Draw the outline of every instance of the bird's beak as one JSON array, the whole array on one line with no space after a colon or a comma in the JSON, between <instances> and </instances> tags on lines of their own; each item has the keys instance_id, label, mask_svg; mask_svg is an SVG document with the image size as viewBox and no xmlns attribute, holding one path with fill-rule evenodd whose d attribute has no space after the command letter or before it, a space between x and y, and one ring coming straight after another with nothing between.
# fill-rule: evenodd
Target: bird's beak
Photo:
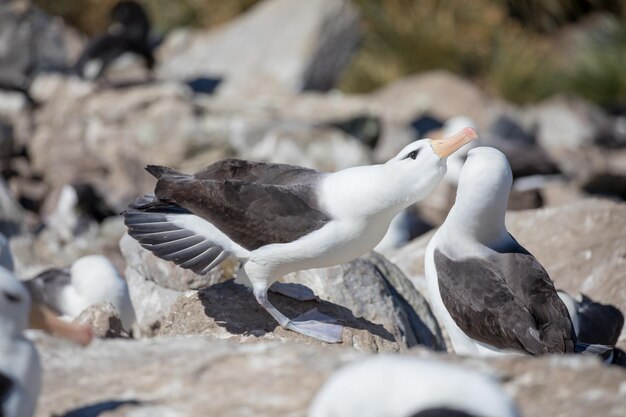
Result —
<instances>
[{"instance_id":1,"label":"bird's beak","mask_svg":"<svg viewBox=\"0 0 626 417\"><path fill-rule=\"evenodd\" d=\"M446 158L464 145L479 137L472 128L466 127L456 134L446 138L438 139L430 139L431 145L435 153L442 159Z\"/></svg>"},{"instance_id":2,"label":"bird's beak","mask_svg":"<svg viewBox=\"0 0 626 417\"><path fill-rule=\"evenodd\" d=\"M33 303L31 310L30 321L31 328L43 330L51 334L54 334L72 341L83 346L89 345L93 337L91 329L87 326L66 322L60 319L46 307L37 303Z\"/></svg>"}]
</instances>

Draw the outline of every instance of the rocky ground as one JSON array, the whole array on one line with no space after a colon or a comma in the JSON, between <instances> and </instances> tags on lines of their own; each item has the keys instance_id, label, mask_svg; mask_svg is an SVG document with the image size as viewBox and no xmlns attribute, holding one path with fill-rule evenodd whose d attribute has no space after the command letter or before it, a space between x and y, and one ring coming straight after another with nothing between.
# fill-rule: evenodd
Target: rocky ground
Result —
<instances>
[{"instance_id":1,"label":"rocky ground","mask_svg":"<svg viewBox=\"0 0 626 417\"><path fill-rule=\"evenodd\" d=\"M348 362L381 352L442 357L496 374L517 401L524 416L626 416L626 370L583 357L512 358L487 361L445 356L445 336L429 307L423 274L423 253L432 231L384 250L384 256L372 252L348 264L293 274L283 281L310 287L321 301L295 302L276 294L272 300L282 311L295 316L313 308L340 319L346 327L342 345L327 345L278 328L248 292L229 281L239 266L234 260L201 277L155 258L127 236L119 213L135 197L153 189L154 181L142 168L150 162L192 172L227 156L284 162L330 171L355 165L384 162L420 134L426 116L442 122L459 114L473 118L484 142L505 150L517 175L506 225L514 236L541 261L559 288L626 310L626 116L609 114L592 104L573 97L555 97L528 107L517 107L493 97L467 81L442 71L414 75L367 95L349 96L331 89L359 41L359 18L347 1L270 0L229 24L209 31L182 30L169 35L157 51L159 65L150 77L134 60L123 60L110 74L106 83L83 81L61 69L73 60L84 41L59 21L34 10L0 5L0 23L13 13L38 22L8 49L30 51L19 66L3 66L0 76L28 83L34 106L19 93L0 90L0 227L10 237L18 274L25 278L48 266L67 266L82 254L105 253L126 276L139 322L133 340L122 332L109 305L98 306L84 314L80 321L93 323L99 335L108 337L83 350L40 335L37 342L46 372L37 416L176 416L199 415L242 416L303 416L317 389L334 370ZM454 186L444 183L406 216L419 226L411 238L440 224L454 200ZM64 210L58 203L69 184L88 185L94 190ZM94 208L80 203L85 199L108 209L106 217L93 218ZM26 48L44 35L55 47ZM626 349L626 331L622 333L617 346ZM289 25L279 25L289 15ZM1 36L0 47L9 42Z\"/></svg>"}]
</instances>

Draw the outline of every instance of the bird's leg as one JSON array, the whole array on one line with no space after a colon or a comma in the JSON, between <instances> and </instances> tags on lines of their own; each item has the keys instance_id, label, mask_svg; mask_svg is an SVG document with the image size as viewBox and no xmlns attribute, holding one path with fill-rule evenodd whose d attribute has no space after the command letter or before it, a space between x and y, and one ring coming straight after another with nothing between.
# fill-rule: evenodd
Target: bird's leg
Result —
<instances>
[{"instance_id":1,"label":"bird's leg","mask_svg":"<svg viewBox=\"0 0 626 417\"><path fill-rule=\"evenodd\" d=\"M266 290L258 292L255 289L255 296L260 305L284 328L330 343L338 343L342 341L342 326L333 322L333 319L319 312L315 309L309 311L292 320L288 318L281 313L269 302Z\"/></svg>"},{"instance_id":2,"label":"bird's leg","mask_svg":"<svg viewBox=\"0 0 626 417\"><path fill-rule=\"evenodd\" d=\"M292 320L285 316L270 303L267 292L269 286L268 284L272 282L271 273L267 268L252 261L248 261L244 266L245 273L253 287L254 294L259 304L284 328L330 343L338 343L342 341L342 326L333 322L333 319L320 313L315 309L307 312Z\"/></svg>"},{"instance_id":3,"label":"bird's leg","mask_svg":"<svg viewBox=\"0 0 626 417\"><path fill-rule=\"evenodd\" d=\"M287 297L295 299L301 301L319 301L319 299L311 289L301 284L290 283L274 282L269 289L271 292L283 295Z\"/></svg>"}]
</instances>

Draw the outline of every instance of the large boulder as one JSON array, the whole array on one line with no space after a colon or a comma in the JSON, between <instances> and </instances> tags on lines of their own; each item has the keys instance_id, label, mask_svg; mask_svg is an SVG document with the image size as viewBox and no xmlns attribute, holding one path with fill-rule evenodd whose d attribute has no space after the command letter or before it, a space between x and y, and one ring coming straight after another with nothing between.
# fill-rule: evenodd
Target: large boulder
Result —
<instances>
[{"instance_id":1,"label":"large boulder","mask_svg":"<svg viewBox=\"0 0 626 417\"><path fill-rule=\"evenodd\" d=\"M327 90L333 87L356 47L360 36L360 27L357 10L348 0L312 0L304 2L297 0L272 0L260 3L242 16L223 26L210 31L198 32L187 30L179 31L169 36L159 51L159 76L166 79L189 80L201 78L221 79L221 84L217 87L220 93L253 93L297 92L310 89L317 90Z\"/></svg>"},{"instance_id":2,"label":"large boulder","mask_svg":"<svg viewBox=\"0 0 626 417\"><path fill-rule=\"evenodd\" d=\"M312 338L281 328L278 324L258 303L250 290L230 280L202 290L197 293L190 293L179 298L172 307L169 315L164 321L159 335L169 336L199 334L214 340L228 340L243 344L292 341L304 344L314 344L340 348L350 347L365 352L392 352L406 349L404 341L398 340L380 324L358 317L348 308L325 301L299 301L282 295L269 293L270 300L278 310L287 316L293 318L314 309L327 316L331 317L344 326L342 344L330 345Z\"/></svg>"},{"instance_id":3,"label":"large boulder","mask_svg":"<svg viewBox=\"0 0 626 417\"><path fill-rule=\"evenodd\" d=\"M110 416L145 415L174 416L255 416L262 417L295 416L304 417L313 398L330 375L342 365L371 356L348 349L330 349L324 346L299 343L262 343L252 345L210 340L203 336L177 336L130 341L123 339L96 341L88 348L84 349L47 337L40 337L37 343L44 368L43 390L39 400L37 417L53 415L93 415L100 413ZM525 417L563 416L622 416L626 397L623 388L626 372L620 368L603 366L599 361L583 356L508 357L504 358L469 359L418 350L414 354L424 358L461 364L493 375L500 379L506 391L511 394Z\"/></svg>"},{"instance_id":4,"label":"large boulder","mask_svg":"<svg viewBox=\"0 0 626 417\"><path fill-rule=\"evenodd\" d=\"M428 303L422 294L414 288L403 272L383 256L375 252L370 253L348 263L321 269L301 271L288 275L283 279L285 282L301 284L313 290L317 296L351 310L354 315L384 326L392 334L401 348L423 345L436 350L445 350L445 345L438 325Z\"/></svg>"}]
</instances>

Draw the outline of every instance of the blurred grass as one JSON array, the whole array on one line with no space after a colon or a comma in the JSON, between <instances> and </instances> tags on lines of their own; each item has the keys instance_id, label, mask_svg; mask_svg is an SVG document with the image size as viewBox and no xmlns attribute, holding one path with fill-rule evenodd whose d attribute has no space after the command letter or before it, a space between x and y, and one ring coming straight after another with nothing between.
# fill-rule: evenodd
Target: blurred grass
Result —
<instances>
[{"instance_id":1,"label":"blurred grass","mask_svg":"<svg viewBox=\"0 0 626 417\"><path fill-rule=\"evenodd\" d=\"M362 45L340 81L338 88L349 93L368 92L401 77L432 69L445 69L473 80L489 91L515 103L530 103L556 93L576 93L601 104L625 103L626 96L626 0L407 0L351 0L362 12L365 30ZM157 31L164 33L177 26L211 27L231 19L255 4L259 0L143 0ZM118 0L34 0L49 12L61 15L70 23L90 35L100 32L106 27L108 11ZM569 30L583 33L563 48L562 39ZM600 25L595 25L590 29L585 27L586 20L593 20L593 14L602 16Z\"/></svg>"}]
</instances>

